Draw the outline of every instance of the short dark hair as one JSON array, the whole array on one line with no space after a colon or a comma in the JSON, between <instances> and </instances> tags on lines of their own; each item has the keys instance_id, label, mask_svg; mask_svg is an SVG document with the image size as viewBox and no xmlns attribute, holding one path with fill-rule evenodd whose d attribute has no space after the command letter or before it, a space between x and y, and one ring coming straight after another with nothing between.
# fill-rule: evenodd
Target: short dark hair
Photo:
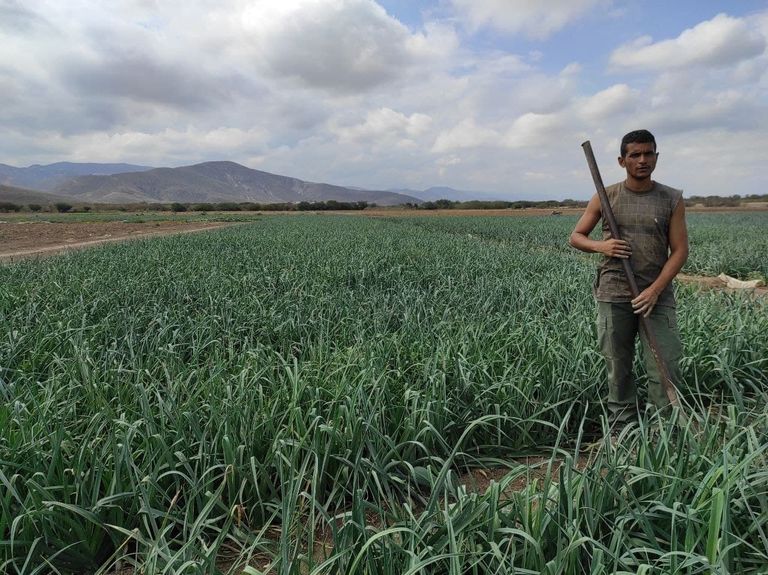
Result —
<instances>
[{"instance_id":1,"label":"short dark hair","mask_svg":"<svg viewBox=\"0 0 768 575\"><path fill-rule=\"evenodd\" d=\"M647 130L642 129L629 132L622 138L620 150L621 157L625 156L627 152L627 144L632 143L652 143L655 151L656 149L656 142L652 133Z\"/></svg>"}]
</instances>

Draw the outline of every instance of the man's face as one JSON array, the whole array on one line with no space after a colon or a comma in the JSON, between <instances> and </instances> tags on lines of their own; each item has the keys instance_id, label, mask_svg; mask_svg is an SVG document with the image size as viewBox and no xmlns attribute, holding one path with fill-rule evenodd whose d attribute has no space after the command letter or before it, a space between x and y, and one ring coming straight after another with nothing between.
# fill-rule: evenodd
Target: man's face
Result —
<instances>
[{"instance_id":1,"label":"man's face","mask_svg":"<svg viewBox=\"0 0 768 575\"><path fill-rule=\"evenodd\" d=\"M626 155L618 159L621 167L625 168L628 176L638 180L643 180L650 177L656 166L658 156L653 143L628 143L627 148Z\"/></svg>"}]
</instances>

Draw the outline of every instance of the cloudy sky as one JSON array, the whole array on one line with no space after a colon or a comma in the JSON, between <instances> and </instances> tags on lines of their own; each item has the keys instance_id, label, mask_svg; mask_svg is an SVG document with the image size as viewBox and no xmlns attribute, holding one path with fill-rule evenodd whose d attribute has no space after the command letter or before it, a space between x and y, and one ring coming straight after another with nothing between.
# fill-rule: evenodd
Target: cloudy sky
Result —
<instances>
[{"instance_id":1,"label":"cloudy sky","mask_svg":"<svg viewBox=\"0 0 768 575\"><path fill-rule=\"evenodd\" d=\"M536 0L0 0L0 162L20 167L61 161L126 162L155 166L181 166L209 160L232 160L253 168L315 181L379 189L447 186L510 198L587 198L594 191L580 144L590 139L607 184L623 177L615 159L623 133L644 126L656 134L661 155L655 178L693 195L766 193L763 168L768 138L768 5L764 0Z\"/></svg>"}]
</instances>

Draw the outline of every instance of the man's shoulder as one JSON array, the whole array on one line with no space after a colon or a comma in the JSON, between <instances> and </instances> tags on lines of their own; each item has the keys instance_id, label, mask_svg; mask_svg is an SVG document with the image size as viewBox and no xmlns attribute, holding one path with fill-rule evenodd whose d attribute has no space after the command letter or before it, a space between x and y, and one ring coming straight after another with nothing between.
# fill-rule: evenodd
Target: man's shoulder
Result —
<instances>
[{"instance_id":1,"label":"man's shoulder","mask_svg":"<svg viewBox=\"0 0 768 575\"><path fill-rule=\"evenodd\" d=\"M656 188L660 194L670 197L672 199L676 200L682 197L684 191L681 189L674 188L658 182L654 182Z\"/></svg>"},{"instance_id":2,"label":"man's shoulder","mask_svg":"<svg viewBox=\"0 0 768 575\"><path fill-rule=\"evenodd\" d=\"M607 196L613 200L619 193L623 185L623 182L619 182L606 186L605 189Z\"/></svg>"}]
</instances>

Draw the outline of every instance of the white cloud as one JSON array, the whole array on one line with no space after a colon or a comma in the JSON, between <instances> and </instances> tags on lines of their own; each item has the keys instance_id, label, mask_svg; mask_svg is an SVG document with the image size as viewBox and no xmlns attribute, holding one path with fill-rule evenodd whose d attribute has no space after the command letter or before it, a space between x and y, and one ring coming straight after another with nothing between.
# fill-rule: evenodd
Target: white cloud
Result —
<instances>
[{"instance_id":1,"label":"white cloud","mask_svg":"<svg viewBox=\"0 0 768 575\"><path fill-rule=\"evenodd\" d=\"M562 118L556 114L544 114L526 113L515 120L510 128L505 135L503 141L506 146L513 148L520 148L535 147L545 145L551 138L553 134L559 130L563 123Z\"/></svg>"},{"instance_id":2,"label":"white cloud","mask_svg":"<svg viewBox=\"0 0 768 575\"><path fill-rule=\"evenodd\" d=\"M439 133L436 138L433 146L432 151L439 154L464 148L470 148L493 145L499 142L499 133L493 129L486 127L478 126L473 118L467 118L456 125Z\"/></svg>"},{"instance_id":3,"label":"white cloud","mask_svg":"<svg viewBox=\"0 0 768 575\"><path fill-rule=\"evenodd\" d=\"M413 33L407 38L405 45L408 52L419 61L430 62L441 62L449 63L449 59L460 48L460 40L453 26L435 22L427 22L424 27L424 31Z\"/></svg>"},{"instance_id":4,"label":"white cloud","mask_svg":"<svg viewBox=\"0 0 768 575\"><path fill-rule=\"evenodd\" d=\"M550 172L538 172L528 171L523 174L523 178L526 180L533 181L548 182L557 180L557 174Z\"/></svg>"},{"instance_id":5,"label":"white cloud","mask_svg":"<svg viewBox=\"0 0 768 575\"><path fill-rule=\"evenodd\" d=\"M762 172L754 169L764 161L764 138L758 133L735 132L730 130L714 129L696 132L669 136L664 143L661 157L665 171L669 171L675 179L685 186L688 195L701 194L701 190L726 195L750 193L740 189L741 182L757 182L762 179Z\"/></svg>"},{"instance_id":6,"label":"white cloud","mask_svg":"<svg viewBox=\"0 0 768 575\"><path fill-rule=\"evenodd\" d=\"M682 32L677 38L654 43L651 37L644 36L620 47L611 54L610 61L615 68L632 68L652 70L691 67L721 67L730 66L763 54L766 47L766 37L746 20L721 14Z\"/></svg>"},{"instance_id":7,"label":"white cloud","mask_svg":"<svg viewBox=\"0 0 768 575\"><path fill-rule=\"evenodd\" d=\"M42 140L50 155L50 161L59 161L62 156L77 162L126 162L158 164L147 159L164 158L162 165L184 165L214 159L243 160L248 151L265 150L268 134L257 128L245 130L234 128L219 128L208 130L192 127L183 130L168 129L152 132L129 131L109 133L105 132L85 133L65 136L57 132L39 133L33 135L17 132L5 134L15 145L24 146L31 144L30 140Z\"/></svg>"},{"instance_id":8,"label":"white cloud","mask_svg":"<svg viewBox=\"0 0 768 575\"><path fill-rule=\"evenodd\" d=\"M544 38L560 30L592 9L602 4L608 3L604 0L451 0L456 10L467 20L472 28L476 29L487 26L515 34L522 34L534 38Z\"/></svg>"},{"instance_id":9,"label":"white cloud","mask_svg":"<svg viewBox=\"0 0 768 575\"><path fill-rule=\"evenodd\" d=\"M247 8L243 16L247 36L254 47L254 58L266 67L272 75L293 79L303 85L333 92L355 92L374 88L393 80L412 64L413 56L409 50L409 44L422 53L429 50L423 37L413 40L407 28L391 17L377 4L371 0L293 0L285 3L269 2L257 2Z\"/></svg>"},{"instance_id":10,"label":"white cloud","mask_svg":"<svg viewBox=\"0 0 768 575\"><path fill-rule=\"evenodd\" d=\"M379 143L393 139L409 138L418 136L424 133L429 129L432 120L427 114L414 113L409 116L385 107L367 112L364 122L348 126L337 126L335 122L331 122L331 130L338 135L340 142L375 143Z\"/></svg>"},{"instance_id":11,"label":"white cloud","mask_svg":"<svg viewBox=\"0 0 768 575\"><path fill-rule=\"evenodd\" d=\"M627 84L616 84L589 97L580 105L579 110L588 121L600 121L616 114L629 111L634 104L637 96Z\"/></svg>"}]
</instances>

